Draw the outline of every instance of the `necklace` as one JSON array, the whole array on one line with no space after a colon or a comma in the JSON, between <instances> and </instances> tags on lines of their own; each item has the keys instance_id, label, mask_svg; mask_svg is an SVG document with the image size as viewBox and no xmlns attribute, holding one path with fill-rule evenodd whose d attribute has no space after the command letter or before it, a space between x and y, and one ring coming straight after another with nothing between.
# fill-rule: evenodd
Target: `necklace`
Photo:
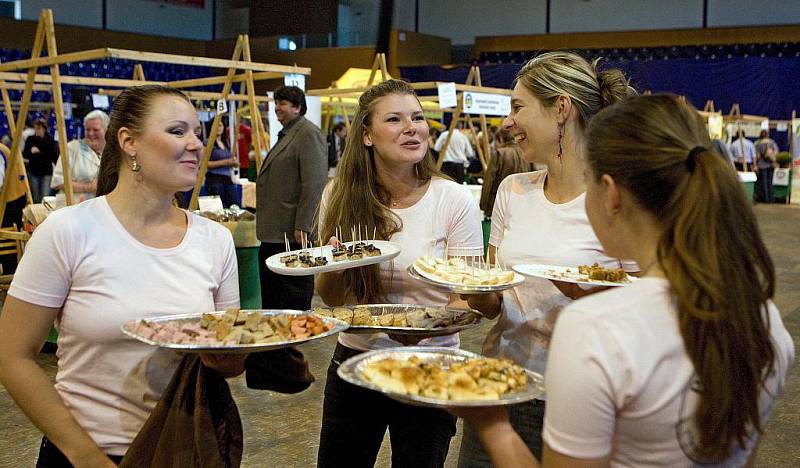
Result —
<instances>
[{"instance_id":1,"label":"necklace","mask_svg":"<svg viewBox=\"0 0 800 468\"><path fill-rule=\"evenodd\" d=\"M403 202L410 198L413 198L416 192L422 185L417 179L416 186L409 191L409 193L401 197L395 198L390 195L389 202L390 207L394 208L399 206Z\"/></svg>"}]
</instances>

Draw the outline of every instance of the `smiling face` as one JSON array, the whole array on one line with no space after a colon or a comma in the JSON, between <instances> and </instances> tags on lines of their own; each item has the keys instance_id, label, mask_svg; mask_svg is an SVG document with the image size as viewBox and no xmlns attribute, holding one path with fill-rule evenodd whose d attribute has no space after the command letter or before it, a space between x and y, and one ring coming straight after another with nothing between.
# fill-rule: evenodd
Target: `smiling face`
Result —
<instances>
[{"instance_id":1,"label":"smiling face","mask_svg":"<svg viewBox=\"0 0 800 468\"><path fill-rule=\"evenodd\" d=\"M86 121L84 126L85 130L85 139L88 145L97 153L102 153L105 146L105 136L106 128L100 119L91 119Z\"/></svg>"},{"instance_id":2,"label":"smiling face","mask_svg":"<svg viewBox=\"0 0 800 468\"><path fill-rule=\"evenodd\" d=\"M525 86L518 82L513 89L511 99L511 113L503 122L503 129L507 130L518 144L526 161L538 163L547 163L549 158L558 153L558 126L556 117L557 111L555 107L549 108L544 107L541 101L534 96Z\"/></svg>"},{"instance_id":3,"label":"smiling face","mask_svg":"<svg viewBox=\"0 0 800 468\"><path fill-rule=\"evenodd\" d=\"M364 128L363 135L363 143L367 146L373 146L375 158L392 165L407 164L412 166L423 159L428 149L427 141L429 129L419 102L415 96L408 94L390 94L379 99L374 105L370 120L370 125Z\"/></svg>"},{"instance_id":4,"label":"smiling face","mask_svg":"<svg viewBox=\"0 0 800 468\"><path fill-rule=\"evenodd\" d=\"M275 102L275 113L278 120L282 126L286 126L287 123L293 120L301 114L301 106L295 106L290 101L278 99Z\"/></svg>"},{"instance_id":5,"label":"smiling face","mask_svg":"<svg viewBox=\"0 0 800 468\"><path fill-rule=\"evenodd\" d=\"M174 193L192 188L198 176L199 163L203 147L200 137L202 130L196 111L190 103L178 96L164 95L153 98L149 106L150 110L142 128L142 132L123 146L127 154L135 154L138 162L141 166L142 180L159 191Z\"/></svg>"}]
</instances>

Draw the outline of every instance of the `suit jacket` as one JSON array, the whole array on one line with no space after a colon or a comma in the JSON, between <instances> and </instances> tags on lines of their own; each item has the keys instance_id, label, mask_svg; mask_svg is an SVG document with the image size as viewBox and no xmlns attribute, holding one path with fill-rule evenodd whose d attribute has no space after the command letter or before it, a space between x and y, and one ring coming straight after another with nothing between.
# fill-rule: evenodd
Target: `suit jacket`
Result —
<instances>
[{"instance_id":1,"label":"suit jacket","mask_svg":"<svg viewBox=\"0 0 800 468\"><path fill-rule=\"evenodd\" d=\"M327 164L326 143L319 128L303 116L299 116L284 130L284 134L270 151L257 177L256 198L256 224L257 236L262 242L284 243L284 233L292 240L294 230L298 229L311 233L323 189L327 181Z\"/></svg>"}]
</instances>

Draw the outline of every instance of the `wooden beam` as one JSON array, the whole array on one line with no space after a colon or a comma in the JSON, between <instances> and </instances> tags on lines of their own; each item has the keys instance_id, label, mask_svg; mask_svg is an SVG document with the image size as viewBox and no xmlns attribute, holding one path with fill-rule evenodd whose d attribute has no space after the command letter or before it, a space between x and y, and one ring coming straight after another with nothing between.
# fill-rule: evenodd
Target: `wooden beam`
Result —
<instances>
[{"instance_id":1,"label":"wooden beam","mask_svg":"<svg viewBox=\"0 0 800 468\"><path fill-rule=\"evenodd\" d=\"M202 100L216 100L220 99L219 93L215 92L189 91L181 90L185 95L191 99ZM229 94L226 98L227 100L248 101L249 97L245 94ZM97 93L111 96L117 96L122 93L123 90L110 90L100 88ZM258 102L268 102L272 99L266 96L256 96L255 99ZM137 82L136 85L153 84L155 83L146 81L144 82Z\"/></svg>"},{"instance_id":2,"label":"wooden beam","mask_svg":"<svg viewBox=\"0 0 800 468\"><path fill-rule=\"evenodd\" d=\"M125 88L142 84L140 80L108 78L67 76L60 76L62 84L68 84L92 86L121 87ZM25 81L27 74L8 72L0 72L0 79L12 81ZM40 83L52 83L52 76L49 74L37 74L35 78L35 82ZM148 84L152 84L167 85L167 82L155 81L148 81Z\"/></svg>"},{"instance_id":3,"label":"wooden beam","mask_svg":"<svg viewBox=\"0 0 800 468\"><path fill-rule=\"evenodd\" d=\"M63 173L64 183L63 188L65 195L65 201L67 206L72 205L73 201L73 196L71 176L67 146L66 126L63 109L63 97L60 79L60 73L58 64L51 65L52 89L52 96L54 100L58 135L58 142ZM52 12L53 11L48 9L46 19L45 37L47 41L48 55L52 57L58 57Z\"/></svg>"},{"instance_id":4,"label":"wooden beam","mask_svg":"<svg viewBox=\"0 0 800 468\"><path fill-rule=\"evenodd\" d=\"M9 62L0 65L0 71L9 71L36 68L72 62L78 62L99 59L107 56L107 49L93 49L83 51L65 54L58 56L39 57Z\"/></svg>"},{"instance_id":5,"label":"wooden beam","mask_svg":"<svg viewBox=\"0 0 800 468\"><path fill-rule=\"evenodd\" d=\"M126 59L139 62L141 61L174 64L179 64L220 68L232 68L242 70L247 70L269 72L276 72L284 74L299 74L310 75L310 68L304 67L270 64L213 58L137 51L124 49L109 48L105 49L108 57L120 59Z\"/></svg>"},{"instance_id":6,"label":"wooden beam","mask_svg":"<svg viewBox=\"0 0 800 468\"><path fill-rule=\"evenodd\" d=\"M256 137L253 141L255 154L260 155L256 158L256 174L260 173L261 166L262 162L260 157L262 149L262 131L261 127L262 123L260 113L256 99L256 93L254 83L253 72L250 70L245 71L248 99L251 115L252 133L256 133ZM251 58L250 44L248 35L242 35L242 53L245 61L250 62Z\"/></svg>"},{"instance_id":7,"label":"wooden beam","mask_svg":"<svg viewBox=\"0 0 800 468\"><path fill-rule=\"evenodd\" d=\"M196 87L219 84L223 84L226 80L226 76L215 76L213 77L199 78L169 82L168 85L177 88ZM252 75L254 80L257 81L269 79L282 78L285 73L273 72L259 72ZM233 79L233 83L244 82L247 80L246 74L236 74Z\"/></svg>"},{"instance_id":8,"label":"wooden beam","mask_svg":"<svg viewBox=\"0 0 800 468\"><path fill-rule=\"evenodd\" d=\"M481 133L483 137L481 142L476 141L476 145L480 147L483 142L483 152L485 156L481 161L484 171L488 170L488 163L491 156L487 122L485 114L480 114L480 119ZM478 87L482 87L480 68L475 65L475 82ZM472 125L471 120L469 125Z\"/></svg>"},{"instance_id":9,"label":"wooden beam","mask_svg":"<svg viewBox=\"0 0 800 468\"><path fill-rule=\"evenodd\" d=\"M133 71L132 80L137 81L146 81L144 72L143 67L140 63L135 63Z\"/></svg>"}]
</instances>

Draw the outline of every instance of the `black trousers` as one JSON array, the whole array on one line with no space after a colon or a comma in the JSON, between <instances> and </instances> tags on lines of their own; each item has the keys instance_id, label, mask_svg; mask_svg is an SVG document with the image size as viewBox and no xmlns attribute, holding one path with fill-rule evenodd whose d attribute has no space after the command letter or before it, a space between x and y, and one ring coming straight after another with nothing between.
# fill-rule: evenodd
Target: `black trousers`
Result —
<instances>
[{"instance_id":1,"label":"black trousers","mask_svg":"<svg viewBox=\"0 0 800 468\"><path fill-rule=\"evenodd\" d=\"M39 452L39 456L36 464L36 468L72 468L73 466L66 457L47 437L43 437ZM122 456L108 456L117 465L122 461Z\"/></svg>"},{"instance_id":2,"label":"black trousers","mask_svg":"<svg viewBox=\"0 0 800 468\"><path fill-rule=\"evenodd\" d=\"M391 399L377 392L352 385L339 378L337 370L341 362L361 352L338 344L327 373L318 459L318 468L370 468L374 466L387 426L390 436L393 468L424 468L443 467L446 459L451 438L456 432L455 417L442 410L407 405Z\"/></svg>"},{"instance_id":3,"label":"black trousers","mask_svg":"<svg viewBox=\"0 0 800 468\"><path fill-rule=\"evenodd\" d=\"M449 162L445 161L442 165L442 172L452 178L456 183L463 184L465 177L465 169L462 163Z\"/></svg>"},{"instance_id":4,"label":"black trousers","mask_svg":"<svg viewBox=\"0 0 800 468\"><path fill-rule=\"evenodd\" d=\"M275 254L285 252L285 245L281 243L261 243L259 250L259 265L262 305L263 309L280 309L309 310L314 292L314 275L302 276L290 276L282 275L272 272L266 267L265 260ZM293 250L300 249L299 244L291 243L289 247Z\"/></svg>"},{"instance_id":5,"label":"black trousers","mask_svg":"<svg viewBox=\"0 0 800 468\"><path fill-rule=\"evenodd\" d=\"M756 189L756 194L757 200L763 203L774 203L773 186L773 177L775 169L772 166L767 168L759 168L758 171Z\"/></svg>"}]
</instances>

